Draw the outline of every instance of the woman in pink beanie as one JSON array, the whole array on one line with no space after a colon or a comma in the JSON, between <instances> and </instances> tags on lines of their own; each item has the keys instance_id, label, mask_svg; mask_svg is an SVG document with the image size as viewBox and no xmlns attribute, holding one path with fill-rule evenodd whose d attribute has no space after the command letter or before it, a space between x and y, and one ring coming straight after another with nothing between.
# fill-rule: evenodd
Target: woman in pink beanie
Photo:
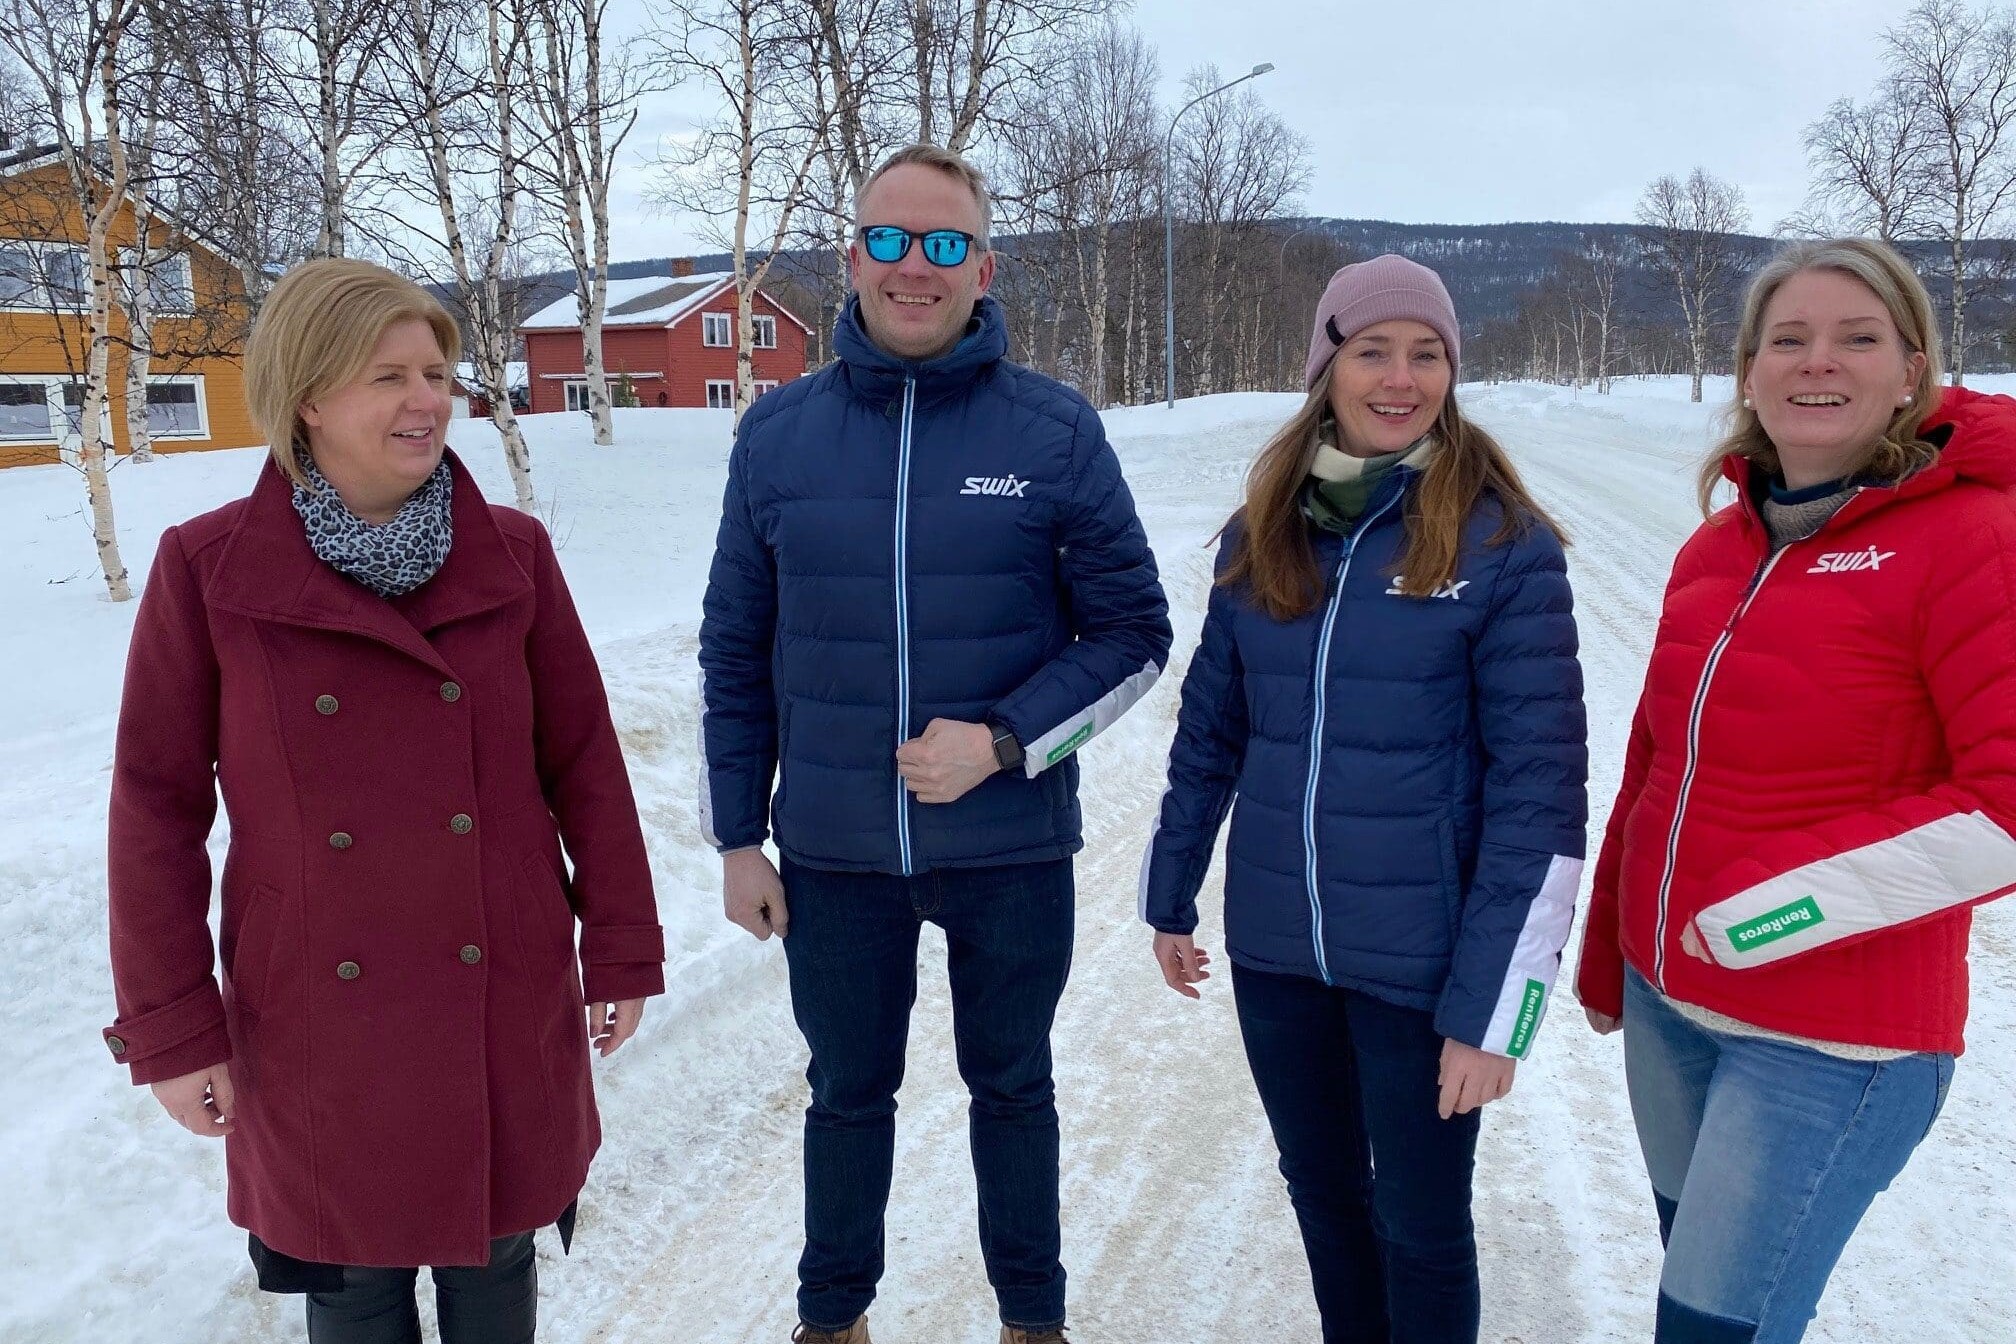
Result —
<instances>
[{"instance_id":1,"label":"woman in pink beanie","mask_svg":"<svg viewBox=\"0 0 2016 1344\"><path fill-rule=\"evenodd\" d=\"M1561 536L1488 434L1463 419L1453 393L1461 336L1447 292L1434 272L1394 255L1340 269L1320 300L1307 367L1308 399L1254 461L1243 507L1226 525L1200 646L1186 675L1165 797L1141 876L1141 906L1166 983L1193 998L1211 958L1195 944L1196 900L1228 808L1233 810L1225 878L1226 934L1241 1032L1303 1236L1326 1344L1475 1344L1481 1313L1470 1182L1482 1106L1506 1094L1546 1011L1582 868L1586 806L1585 715Z\"/></svg>"}]
</instances>

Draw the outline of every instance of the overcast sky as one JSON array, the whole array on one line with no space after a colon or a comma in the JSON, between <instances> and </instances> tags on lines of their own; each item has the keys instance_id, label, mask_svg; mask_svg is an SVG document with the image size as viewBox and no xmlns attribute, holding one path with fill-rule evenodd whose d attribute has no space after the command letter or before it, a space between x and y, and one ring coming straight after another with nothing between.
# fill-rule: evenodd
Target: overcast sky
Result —
<instances>
[{"instance_id":1,"label":"overcast sky","mask_svg":"<svg viewBox=\"0 0 2016 1344\"><path fill-rule=\"evenodd\" d=\"M1684 174L1697 164L1742 186L1758 231L1767 233L1805 197L1807 173L1800 134L1836 97L1864 97L1879 73L1879 35L1909 8L1905 0L1180 0L1138 0L1130 19L1159 51L1165 98L1173 106L1186 71L1216 61L1226 78L1269 60L1277 69L1248 84L1310 143L1313 172L1302 213L1426 223L1482 223L1537 220L1628 221L1645 184L1661 173ZM713 250L690 221L652 214L643 201L652 141L708 111L696 92L684 90L658 99L634 134L614 205L613 254L619 259Z\"/></svg>"}]
</instances>

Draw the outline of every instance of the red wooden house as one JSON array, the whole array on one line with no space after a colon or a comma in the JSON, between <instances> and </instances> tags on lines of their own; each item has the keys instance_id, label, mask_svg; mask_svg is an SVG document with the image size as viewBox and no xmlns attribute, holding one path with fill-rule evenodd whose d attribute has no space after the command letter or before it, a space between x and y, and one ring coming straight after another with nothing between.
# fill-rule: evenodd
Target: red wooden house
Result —
<instances>
[{"instance_id":1,"label":"red wooden house","mask_svg":"<svg viewBox=\"0 0 2016 1344\"><path fill-rule=\"evenodd\" d=\"M672 275L609 282L603 332L604 365L612 397L619 393L625 374L641 407L733 407L736 370L734 276L728 272L694 274L691 261L675 261ZM586 409L588 402L580 327L572 293L533 314L519 329L526 347L531 413ZM756 395L806 373L808 326L765 291L759 290L751 303L756 335L753 362Z\"/></svg>"}]
</instances>

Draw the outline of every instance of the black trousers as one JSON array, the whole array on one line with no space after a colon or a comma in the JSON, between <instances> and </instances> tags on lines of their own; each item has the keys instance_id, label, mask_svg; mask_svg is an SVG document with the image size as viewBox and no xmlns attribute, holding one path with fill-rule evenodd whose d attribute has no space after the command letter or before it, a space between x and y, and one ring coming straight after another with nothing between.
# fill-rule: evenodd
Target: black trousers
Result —
<instances>
[{"instance_id":1,"label":"black trousers","mask_svg":"<svg viewBox=\"0 0 2016 1344\"><path fill-rule=\"evenodd\" d=\"M532 1344L536 1332L537 1272L533 1231L492 1241L489 1264L481 1267L437 1267L432 1269L441 1344ZM309 1344L421 1344L416 1294L417 1268L371 1268L350 1266L342 1269L342 1289L305 1295Z\"/></svg>"}]
</instances>

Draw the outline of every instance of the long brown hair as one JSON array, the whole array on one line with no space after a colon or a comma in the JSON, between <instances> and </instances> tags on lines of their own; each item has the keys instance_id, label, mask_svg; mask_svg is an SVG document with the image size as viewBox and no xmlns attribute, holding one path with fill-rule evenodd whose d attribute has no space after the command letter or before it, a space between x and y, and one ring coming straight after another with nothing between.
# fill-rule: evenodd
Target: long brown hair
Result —
<instances>
[{"instance_id":1,"label":"long brown hair","mask_svg":"<svg viewBox=\"0 0 2016 1344\"><path fill-rule=\"evenodd\" d=\"M1698 501L1704 516L1712 516L1727 459L1744 459L1773 475L1781 470L1777 451L1753 409L1742 404L1742 389L1761 346L1765 310L1779 288L1794 275L1813 270L1833 270L1862 283L1883 305L1907 351L1926 356L1909 403L1897 409L1876 441L1870 444L1849 475L1865 475L1893 484L1934 459L1937 450L1919 438L1918 428L1939 406L1942 369L1938 324L1930 295L1907 261L1886 244L1861 238L1792 244L1782 250L1754 277L1746 299L1736 345L1736 404L1728 414L1729 431L1702 466L1698 481Z\"/></svg>"},{"instance_id":2,"label":"long brown hair","mask_svg":"<svg viewBox=\"0 0 2016 1344\"><path fill-rule=\"evenodd\" d=\"M1487 544L1497 547L1539 525L1567 544L1567 534L1533 499L1496 439L1461 415L1452 385L1430 433L1437 445L1408 504L1405 547L1393 572L1403 593L1428 597L1453 580L1460 558L1464 526L1487 490L1498 499L1504 517ZM1321 603L1325 583L1315 560L1310 524L1301 511L1300 497L1311 468L1329 410L1328 397L1333 361L1300 409L1262 448L1248 473L1245 502L1233 521L1239 525L1236 547L1218 582L1244 588L1270 617L1286 621L1308 613Z\"/></svg>"}]
</instances>

